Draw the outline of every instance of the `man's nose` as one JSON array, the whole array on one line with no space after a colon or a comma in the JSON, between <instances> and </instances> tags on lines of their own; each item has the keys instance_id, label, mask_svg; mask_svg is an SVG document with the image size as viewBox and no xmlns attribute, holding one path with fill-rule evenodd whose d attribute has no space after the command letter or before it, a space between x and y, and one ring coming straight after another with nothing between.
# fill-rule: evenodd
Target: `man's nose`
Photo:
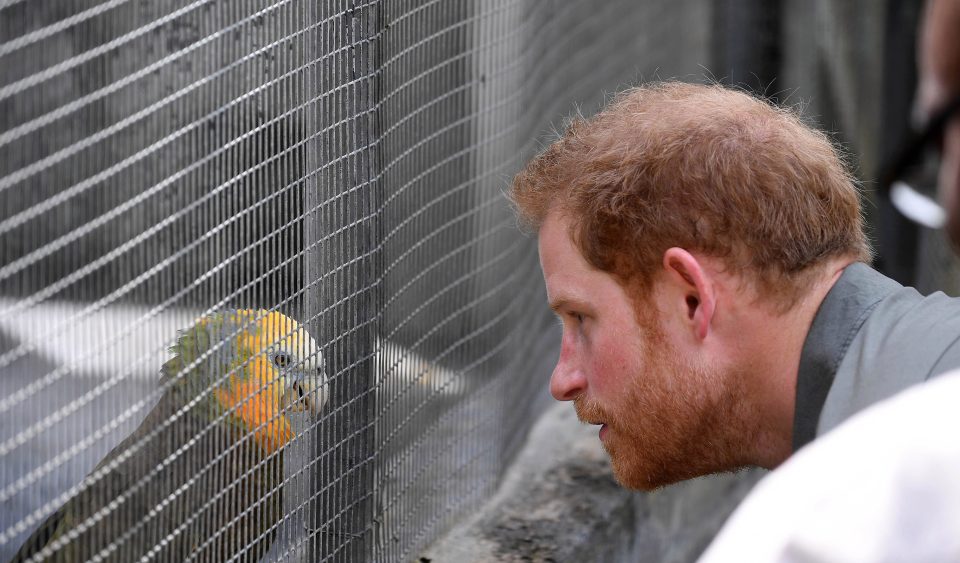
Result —
<instances>
[{"instance_id":1,"label":"man's nose","mask_svg":"<svg viewBox=\"0 0 960 563\"><path fill-rule=\"evenodd\" d=\"M552 374L550 381L550 391L553 397L559 401L569 401L574 399L586 390L586 378L581 369L573 362L566 360L562 355Z\"/></svg>"}]
</instances>

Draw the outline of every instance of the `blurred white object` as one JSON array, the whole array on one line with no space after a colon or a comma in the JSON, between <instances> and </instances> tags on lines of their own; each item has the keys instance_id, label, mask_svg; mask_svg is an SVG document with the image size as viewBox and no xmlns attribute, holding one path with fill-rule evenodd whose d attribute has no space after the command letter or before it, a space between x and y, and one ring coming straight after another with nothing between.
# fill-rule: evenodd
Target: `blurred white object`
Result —
<instances>
[{"instance_id":1,"label":"blurred white object","mask_svg":"<svg viewBox=\"0 0 960 563\"><path fill-rule=\"evenodd\" d=\"M938 229L943 227L946 221L946 212L937 202L917 191L904 182L898 181L892 184L890 194L891 202L903 215L917 223L931 229Z\"/></svg>"},{"instance_id":2,"label":"blurred white object","mask_svg":"<svg viewBox=\"0 0 960 563\"><path fill-rule=\"evenodd\" d=\"M960 369L905 391L862 412L803 449L761 481L737 509L699 561L703 563L731 562L954 562L960 559Z\"/></svg>"},{"instance_id":3,"label":"blurred white object","mask_svg":"<svg viewBox=\"0 0 960 563\"><path fill-rule=\"evenodd\" d=\"M461 373L447 368L395 342L387 340L377 340L374 369L377 379L377 386L382 394L393 395L414 391L419 395L425 394L440 397L458 396L462 394L465 381Z\"/></svg>"},{"instance_id":4,"label":"blurred white object","mask_svg":"<svg viewBox=\"0 0 960 563\"><path fill-rule=\"evenodd\" d=\"M170 356L168 349L176 339L177 331L191 325L202 312L197 310L175 309L155 310L146 306L118 303L97 307L88 303L64 301L44 301L18 311L19 301L0 297L0 331L16 339L21 346L44 358L55 366L102 376L128 375L154 381L159 377L159 366ZM1 314L10 310L18 310L13 314Z\"/></svg>"}]
</instances>

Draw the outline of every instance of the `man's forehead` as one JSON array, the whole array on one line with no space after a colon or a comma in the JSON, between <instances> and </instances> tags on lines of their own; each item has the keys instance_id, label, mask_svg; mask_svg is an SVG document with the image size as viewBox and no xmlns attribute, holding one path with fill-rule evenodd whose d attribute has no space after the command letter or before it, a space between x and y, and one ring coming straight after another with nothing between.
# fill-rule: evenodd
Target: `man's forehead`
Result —
<instances>
[{"instance_id":1,"label":"man's forehead","mask_svg":"<svg viewBox=\"0 0 960 563\"><path fill-rule=\"evenodd\" d=\"M576 273L592 269L586 261L574 243L570 233L570 221L560 213L551 212L543 222L538 233L538 247L541 264L545 278L555 274L570 273Z\"/></svg>"},{"instance_id":2,"label":"man's forehead","mask_svg":"<svg viewBox=\"0 0 960 563\"><path fill-rule=\"evenodd\" d=\"M569 231L570 221L558 214L549 216L544 222L539 232L539 241L541 264L545 281L548 303L553 310L568 309L586 311L593 310L599 294L608 295L612 292L622 292L620 285L607 273L597 269L587 262L574 242Z\"/></svg>"}]
</instances>

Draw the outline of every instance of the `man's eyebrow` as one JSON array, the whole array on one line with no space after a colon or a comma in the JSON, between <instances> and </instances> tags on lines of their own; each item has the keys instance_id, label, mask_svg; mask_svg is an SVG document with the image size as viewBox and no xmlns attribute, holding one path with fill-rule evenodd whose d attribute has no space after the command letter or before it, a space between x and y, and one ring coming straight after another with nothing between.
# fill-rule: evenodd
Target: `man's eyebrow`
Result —
<instances>
[{"instance_id":1,"label":"man's eyebrow","mask_svg":"<svg viewBox=\"0 0 960 563\"><path fill-rule=\"evenodd\" d=\"M555 313L559 313L560 309L582 309L586 305L584 301L572 296L561 296L554 299L550 300L548 304L550 308Z\"/></svg>"}]
</instances>

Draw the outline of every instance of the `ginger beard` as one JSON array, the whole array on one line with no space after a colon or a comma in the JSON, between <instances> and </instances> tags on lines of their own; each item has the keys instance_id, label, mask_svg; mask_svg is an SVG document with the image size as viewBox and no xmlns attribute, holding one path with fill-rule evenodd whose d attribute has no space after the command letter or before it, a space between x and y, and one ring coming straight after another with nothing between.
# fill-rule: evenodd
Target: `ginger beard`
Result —
<instances>
[{"instance_id":1,"label":"ginger beard","mask_svg":"<svg viewBox=\"0 0 960 563\"><path fill-rule=\"evenodd\" d=\"M677 352L658 329L648 330L645 349L634 349L635 365L644 367L636 370L631 381L625 382L623 392L601 404L599 400L580 396L573 401L580 421L594 424L601 422L607 425L603 444L611 459L615 478L623 487L648 491L687 479L718 472L738 470L748 464L747 447L757 434L756 426L749 422L754 419L746 406L745 393L736 370L698 364Z\"/></svg>"}]
</instances>

